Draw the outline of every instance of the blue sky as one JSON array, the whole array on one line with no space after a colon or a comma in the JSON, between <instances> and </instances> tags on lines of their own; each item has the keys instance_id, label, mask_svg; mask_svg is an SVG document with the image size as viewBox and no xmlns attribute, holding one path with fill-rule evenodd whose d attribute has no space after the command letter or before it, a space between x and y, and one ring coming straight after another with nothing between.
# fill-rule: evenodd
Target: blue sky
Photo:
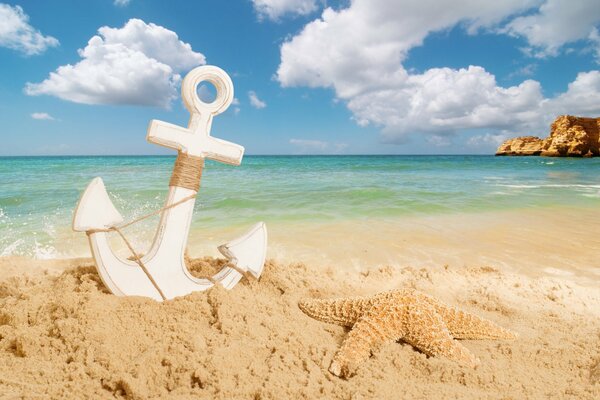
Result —
<instances>
[{"instance_id":1,"label":"blue sky","mask_svg":"<svg viewBox=\"0 0 600 400\"><path fill-rule=\"evenodd\" d=\"M600 8L595 0L507 0L501 1L465 0L444 1L372 0L336 1L302 0L163 1L122 0L56 1L0 1L0 118L2 122L0 155L127 154L168 154L172 151L146 143L144 134L151 118L186 125L188 116L179 98L179 82L192 67L205 63L220 66L232 76L237 102L213 121L213 135L244 145L248 154L440 154L491 153L506 137L528 134L546 136L551 119L560 114L600 116Z\"/></svg>"}]
</instances>

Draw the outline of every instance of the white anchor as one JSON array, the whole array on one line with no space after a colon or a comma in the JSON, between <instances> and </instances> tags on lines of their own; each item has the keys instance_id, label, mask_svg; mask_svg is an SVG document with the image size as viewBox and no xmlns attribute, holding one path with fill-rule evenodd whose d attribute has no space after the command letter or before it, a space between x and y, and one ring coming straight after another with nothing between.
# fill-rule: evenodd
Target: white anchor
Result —
<instances>
[{"instance_id":1,"label":"white anchor","mask_svg":"<svg viewBox=\"0 0 600 400\"><path fill-rule=\"evenodd\" d=\"M266 225L261 222L252 227L246 234L218 248L230 263L210 279L199 279L192 276L186 267L184 257L197 190L179 186L172 178L167 199L153 243L148 253L134 262L115 255L108 242L108 231L117 229L124 220L110 200L101 177L96 177L88 186L81 197L74 213L73 230L88 233L91 249L100 277L111 292L119 296L147 296L159 301L209 289L217 282L227 289L232 289L247 272L258 279L262 272L266 256L267 236ZM190 71L183 80L181 92L184 103L190 114L188 129L161 121L152 120L147 130L147 141L177 150L179 155L213 159L227 164L240 165L245 150L242 146L210 136L212 118L226 110L233 100L233 85L229 76L220 68L213 66L202 66ZM197 97L197 85L204 80L212 83L217 91L216 100L207 104Z\"/></svg>"}]
</instances>

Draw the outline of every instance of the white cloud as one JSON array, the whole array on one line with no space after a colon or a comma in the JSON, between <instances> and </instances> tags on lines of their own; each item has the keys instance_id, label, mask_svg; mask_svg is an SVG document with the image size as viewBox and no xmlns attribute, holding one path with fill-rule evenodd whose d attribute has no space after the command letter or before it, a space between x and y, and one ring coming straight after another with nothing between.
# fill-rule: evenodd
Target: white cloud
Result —
<instances>
[{"instance_id":1,"label":"white cloud","mask_svg":"<svg viewBox=\"0 0 600 400\"><path fill-rule=\"evenodd\" d=\"M420 45L429 33L451 28L459 24L472 34L481 29L492 29L512 16L540 3L538 0L520 1L481 2L476 0L451 1L446 8L434 0L422 0L418 2L391 0L353 0L347 8L339 10L327 8L320 18L308 23L301 32L281 45L281 61L275 78L284 86L332 87L338 100L344 101L358 124L364 126L371 124L381 128L384 142L403 143L411 133L424 133L438 137L430 139L433 143L444 144L440 137L471 129L490 129L494 134L512 132L546 132L549 123L559 109L572 114L581 109L587 114L600 112L600 102L595 102L596 71L578 76L565 94L553 99L544 98L539 82L527 79L519 85L504 87L498 85L494 76L480 66L471 66L459 69L433 68L420 73L411 73L404 68L403 63L410 49Z\"/></svg>"},{"instance_id":2,"label":"white cloud","mask_svg":"<svg viewBox=\"0 0 600 400\"><path fill-rule=\"evenodd\" d=\"M248 94L250 102L250 103L254 108L258 109L262 109L266 107L267 105L265 102L258 98L258 97L254 91L249 91Z\"/></svg>"},{"instance_id":3,"label":"white cloud","mask_svg":"<svg viewBox=\"0 0 600 400\"><path fill-rule=\"evenodd\" d=\"M595 53L596 62L600 64L600 34L597 28L594 28L588 37L593 46L593 50Z\"/></svg>"},{"instance_id":4,"label":"white cloud","mask_svg":"<svg viewBox=\"0 0 600 400\"><path fill-rule=\"evenodd\" d=\"M564 45L580 40L591 39L596 25L600 23L600 5L597 0L546 0L534 14L517 17L511 21L499 31L510 35L525 38L530 46L526 49L529 54L539 57L556 56Z\"/></svg>"},{"instance_id":5,"label":"white cloud","mask_svg":"<svg viewBox=\"0 0 600 400\"><path fill-rule=\"evenodd\" d=\"M259 18L267 18L274 21L278 21L282 16L287 15L296 16L307 15L317 10L317 0L252 0L254 8L258 14Z\"/></svg>"},{"instance_id":6,"label":"white cloud","mask_svg":"<svg viewBox=\"0 0 600 400\"><path fill-rule=\"evenodd\" d=\"M526 77L534 75L537 69L537 64L533 64L532 63L525 65L517 69L508 75L507 78L511 79L517 77Z\"/></svg>"},{"instance_id":7,"label":"white cloud","mask_svg":"<svg viewBox=\"0 0 600 400\"><path fill-rule=\"evenodd\" d=\"M56 119L49 114L44 112L35 112L31 114L31 118L38 120L54 120Z\"/></svg>"},{"instance_id":8,"label":"white cloud","mask_svg":"<svg viewBox=\"0 0 600 400\"><path fill-rule=\"evenodd\" d=\"M29 24L29 18L20 6L12 6L0 3L0 41L0 47L5 47L19 51L27 55L33 55L43 53L47 48L58 46L59 42L56 38L49 36L45 36L39 31Z\"/></svg>"},{"instance_id":9,"label":"white cloud","mask_svg":"<svg viewBox=\"0 0 600 400\"><path fill-rule=\"evenodd\" d=\"M433 136L430 136L426 139L427 143L428 143L436 147L447 147L451 145L452 141L451 137L447 136L435 135L431 135Z\"/></svg>"},{"instance_id":10,"label":"white cloud","mask_svg":"<svg viewBox=\"0 0 600 400\"><path fill-rule=\"evenodd\" d=\"M240 102L238 98L236 97L235 96L232 102L234 115L236 115L236 116L240 113L241 109L240 106Z\"/></svg>"},{"instance_id":11,"label":"white cloud","mask_svg":"<svg viewBox=\"0 0 600 400\"><path fill-rule=\"evenodd\" d=\"M387 0L353 0L349 7L338 11L329 8L325 9L321 17L306 25L300 33L281 46L281 62L276 76L283 86L307 85L313 87L333 87L342 98L379 86L402 83L408 74L401 65L410 49L420 45L429 33L450 28L460 23L473 32L484 26L491 26L517 11L526 9L538 0L509 0L493 2L482 2L478 0L447 1L447 6L440 5L440 1L432 0L411 1Z\"/></svg>"},{"instance_id":12,"label":"white cloud","mask_svg":"<svg viewBox=\"0 0 600 400\"><path fill-rule=\"evenodd\" d=\"M60 67L41 83L27 83L25 92L30 95L52 95L62 99L84 104L126 104L163 107L168 108L172 100L177 97L177 87L181 79L179 73L205 63L204 55L193 51L190 45L179 40L176 33L160 26L137 19L131 19L121 28L100 27L99 34L92 37L85 48L78 51L82 59L74 65L68 64Z\"/></svg>"},{"instance_id":13,"label":"white cloud","mask_svg":"<svg viewBox=\"0 0 600 400\"><path fill-rule=\"evenodd\" d=\"M489 150L494 150L509 137L509 135L503 134L495 134L488 133L480 135L476 135L469 138L466 143L469 147L478 148Z\"/></svg>"},{"instance_id":14,"label":"white cloud","mask_svg":"<svg viewBox=\"0 0 600 400\"><path fill-rule=\"evenodd\" d=\"M130 0L114 0L114 5L121 7L124 7L128 5L132 1Z\"/></svg>"},{"instance_id":15,"label":"white cloud","mask_svg":"<svg viewBox=\"0 0 600 400\"><path fill-rule=\"evenodd\" d=\"M392 142L403 141L406 134L422 132L440 135L451 134L457 131L480 128L506 129L531 126L537 119L543 97L540 84L535 81L527 80L517 86L506 88L497 86L494 76L481 67L471 66L464 69L436 68L428 70L422 74L409 75L402 85L355 95L346 103L358 121L365 121L383 127L383 136L385 141Z\"/></svg>"},{"instance_id":16,"label":"white cloud","mask_svg":"<svg viewBox=\"0 0 600 400\"><path fill-rule=\"evenodd\" d=\"M552 115L571 114L587 116L597 116L600 112L600 71L595 70L587 72L580 72L574 81L569 84L567 91L547 101L544 108Z\"/></svg>"},{"instance_id":17,"label":"white cloud","mask_svg":"<svg viewBox=\"0 0 600 400\"><path fill-rule=\"evenodd\" d=\"M326 141L305 139L297 139L293 138L289 140L290 144L297 148L298 153L305 154L311 154L320 153L318 154L329 153L338 154L344 151L349 145L345 143L331 143Z\"/></svg>"}]
</instances>

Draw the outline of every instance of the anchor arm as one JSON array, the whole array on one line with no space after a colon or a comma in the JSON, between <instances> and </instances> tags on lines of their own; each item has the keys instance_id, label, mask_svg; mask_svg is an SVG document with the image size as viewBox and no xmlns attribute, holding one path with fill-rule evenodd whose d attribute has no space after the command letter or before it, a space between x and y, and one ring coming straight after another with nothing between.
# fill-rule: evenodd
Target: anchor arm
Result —
<instances>
[{"instance_id":1,"label":"anchor arm","mask_svg":"<svg viewBox=\"0 0 600 400\"><path fill-rule=\"evenodd\" d=\"M199 157L208 158L228 164L233 165L239 165L242 160L244 152L244 147L234 143L210 136L209 134L203 132L206 128L206 126L199 125L194 133L190 128L185 128L165 122L157 120L152 120L149 125L147 133L147 140L152 143L167 147ZM192 120L189 124L193 126L195 121Z\"/></svg>"},{"instance_id":2,"label":"anchor arm","mask_svg":"<svg viewBox=\"0 0 600 400\"><path fill-rule=\"evenodd\" d=\"M187 152L189 147L189 140L191 135L188 129L159 120L151 120L147 132L147 141L166 147L181 151Z\"/></svg>"},{"instance_id":3,"label":"anchor arm","mask_svg":"<svg viewBox=\"0 0 600 400\"><path fill-rule=\"evenodd\" d=\"M231 142L209 136L204 148L204 157L232 165L239 165L242 160L244 152L244 147Z\"/></svg>"}]
</instances>

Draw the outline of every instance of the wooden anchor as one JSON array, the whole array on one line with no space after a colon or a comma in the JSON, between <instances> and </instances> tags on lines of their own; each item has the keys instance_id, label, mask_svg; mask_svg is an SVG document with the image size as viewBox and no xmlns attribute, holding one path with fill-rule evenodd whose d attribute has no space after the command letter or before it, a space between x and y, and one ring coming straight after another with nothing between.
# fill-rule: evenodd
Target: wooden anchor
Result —
<instances>
[{"instance_id":1,"label":"wooden anchor","mask_svg":"<svg viewBox=\"0 0 600 400\"><path fill-rule=\"evenodd\" d=\"M93 179L82 195L75 210L73 221L73 230L87 233L91 249L100 277L111 292L119 296L146 296L159 301L185 295L195 291L207 290L217 283L228 289L233 288L243 276L249 274L257 278L261 275L266 257L267 233L265 224L261 222L255 225L244 235L219 247L219 251L228 259L228 264L210 279L200 279L192 276L185 265L185 253L196 195L198 191L205 158L233 165L240 165L245 147L210 136L210 131L213 117L225 111L234 99L233 85L229 76L220 68L213 66L201 66L190 71L183 80L181 92L184 103L191 115L187 128L156 120L151 120L146 136L149 142L177 150L178 155L169 186L169 191L165 205L161 211L161 219L150 251L140 259L120 230L131 223L122 224L123 219L110 199L101 178ZM108 241L109 231L119 232L134 255L134 261L118 257L112 250ZM206 80L215 86L217 93L216 99L211 103L205 103L197 97L197 85Z\"/></svg>"}]
</instances>

